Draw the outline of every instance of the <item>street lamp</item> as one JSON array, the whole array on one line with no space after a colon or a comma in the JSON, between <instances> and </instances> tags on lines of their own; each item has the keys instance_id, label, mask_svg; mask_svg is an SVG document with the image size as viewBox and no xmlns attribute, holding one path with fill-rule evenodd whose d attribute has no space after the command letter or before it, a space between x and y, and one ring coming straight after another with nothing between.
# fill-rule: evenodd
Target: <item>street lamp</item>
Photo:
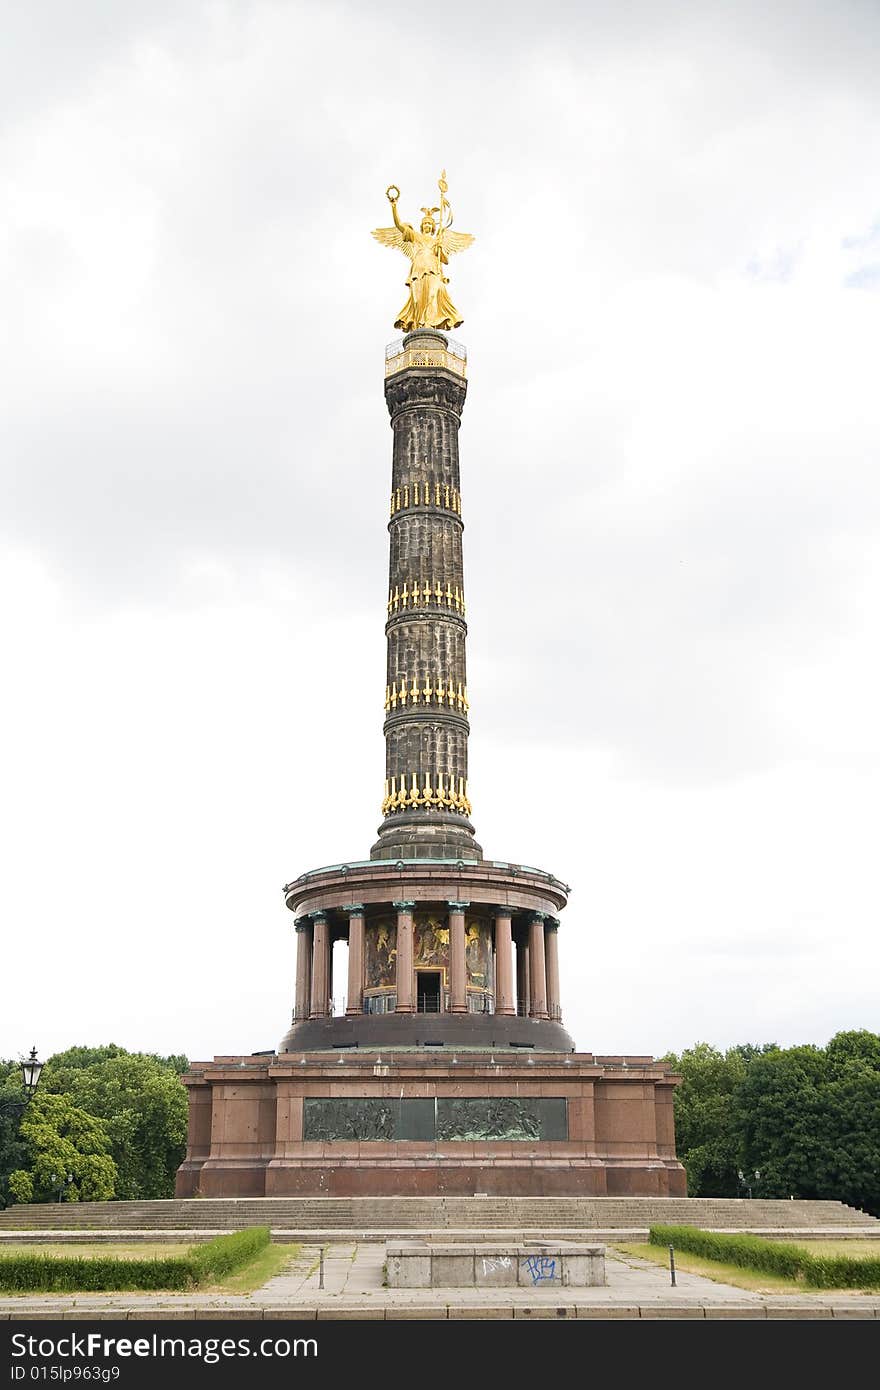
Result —
<instances>
[{"instance_id":1,"label":"street lamp","mask_svg":"<svg viewBox=\"0 0 880 1390\"><path fill-rule=\"evenodd\" d=\"M29 1058L22 1060L20 1064L20 1068L24 1093L24 1098L12 1097L0 1102L0 1115L13 1114L22 1115L36 1092L44 1065L37 1057L36 1048L32 1048Z\"/></svg>"},{"instance_id":2,"label":"street lamp","mask_svg":"<svg viewBox=\"0 0 880 1390\"><path fill-rule=\"evenodd\" d=\"M70 1174L60 1177L53 1172L50 1177L53 1187L58 1187L58 1193L57 1200L60 1204L64 1199L65 1186L68 1186L74 1182L74 1176Z\"/></svg>"},{"instance_id":3,"label":"street lamp","mask_svg":"<svg viewBox=\"0 0 880 1390\"><path fill-rule=\"evenodd\" d=\"M37 1088L44 1065L37 1057L35 1046L31 1051L29 1058L21 1062L21 1069L23 1084L28 1101L32 1098Z\"/></svg>"},{"instance_id":4,"label":"street lamp","mask_svg":"<svg viewBox=\"0 0 880 1390\"><path fill-rule=\"evenodd\" d=\"M44 1064L37 1057L36 1049L34 1046L28 1058L21 1061L20 1066L23 1090L23 1096L9 1097L0 1101L0 1118L10 1116L20 1122L37 1089ZM5 1196L0 1192L0 1207L5 1206ZM9 1175L2 1170L0 1177L4 1179Z\"/></svg>"}]
</instances>

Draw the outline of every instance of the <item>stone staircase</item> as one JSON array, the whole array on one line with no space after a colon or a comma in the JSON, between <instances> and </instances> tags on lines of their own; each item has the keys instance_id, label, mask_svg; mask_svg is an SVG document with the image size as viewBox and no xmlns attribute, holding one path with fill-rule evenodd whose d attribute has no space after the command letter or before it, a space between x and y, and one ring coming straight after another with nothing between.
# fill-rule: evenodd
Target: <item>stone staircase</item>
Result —
<instances>
[{"instance_id":1,"label":"stone staircase","mask_svg":"<svg viewBox=\"0 0 880 1390\"><path fill-rule=\"evenodd\" d=\"M695 1198L364 1197L360 1198L250 1198L17 1205L0 1212L0 1237L18 1231L219 1232L264 1224L289 1238L311 1239L350 1236L381 1238L417 1233L421 1235L495 1231L531 1233L641 1232L654 1223L686 1224L721 1230L745 1230L776 1235L816 1233L880 1238L880 1221L838 1201Z\"/></svg>"}]
</instances>

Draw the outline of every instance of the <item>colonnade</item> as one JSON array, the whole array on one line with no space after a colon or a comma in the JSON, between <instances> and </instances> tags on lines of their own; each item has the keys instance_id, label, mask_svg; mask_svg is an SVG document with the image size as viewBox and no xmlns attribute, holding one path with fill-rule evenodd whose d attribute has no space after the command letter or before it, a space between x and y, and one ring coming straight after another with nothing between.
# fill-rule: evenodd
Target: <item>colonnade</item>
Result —
<instances>
[{"instance_id":1,"label":"colonnade","mask_svg":"<svg viewBox=\"0 0 880 1390\"><path fill-rule=\"evenodd\" d=\"M505 1016L520 1014L538 1020L561 1019L557 940L558 920L540 912L515 912L507 906L480 909L480 917L488 913L494 918L495 1014ZM348 937L347 1016L357 1016L364 1012L365 947L365 905L353 903L334 910L318 910L296 920L297 944L295 1020L322 1018L331 1014L332 982L332 938ZM414 966L414 900L401 900L390 904L396 916L396 1013L416 1013L416 974ZM449 983L448 1012L456 1014L468 1013L468 1000L465 916L471 904L466 901L447 901L446 921L449 932Z\"/></svg>"}]
</instances>

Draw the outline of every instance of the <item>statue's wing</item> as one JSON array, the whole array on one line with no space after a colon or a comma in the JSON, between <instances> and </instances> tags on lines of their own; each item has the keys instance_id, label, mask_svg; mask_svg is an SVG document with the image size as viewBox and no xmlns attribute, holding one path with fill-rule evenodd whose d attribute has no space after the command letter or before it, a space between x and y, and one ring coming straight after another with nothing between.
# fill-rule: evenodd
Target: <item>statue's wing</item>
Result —
<instances>
[{"instance_id":1,"label":"statue's wing","mask_svg":"<svg viewBox=\"0 0 880 1390\"><path fill-rule=\"evenodd\" d=\"M443 233L443 248L447 255L459 253L468 249L475 239L474 235L446 229Z\"/></svg>"},{"instance_id":2,"label":"statue's wing","mask_svg":"<svg viewBox=\"0 0 880 1390\"><path fill-rule=\"evenodd\" d=\"M415 251L415 245L413 241L407 241L397 227L392 226L373 230L372 235L377 241L386 246L400 250L412 261Z\"/></svg>"}]
</instances>

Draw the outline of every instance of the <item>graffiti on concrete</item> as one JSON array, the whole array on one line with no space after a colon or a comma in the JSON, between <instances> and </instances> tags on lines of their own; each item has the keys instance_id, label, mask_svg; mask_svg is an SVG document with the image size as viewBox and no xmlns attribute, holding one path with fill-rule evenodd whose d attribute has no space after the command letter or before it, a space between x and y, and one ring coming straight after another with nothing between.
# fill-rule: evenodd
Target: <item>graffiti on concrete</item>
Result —
<instances>
[{"instance_id":1,"label":"graffiti on concrete","mask_svg":"<svg viewBox=\"0 0 880 1390\"><path fill-rule=\"evenodd\" d=\"M551 1257L534 1255L526 1258L523 1263L532 1280L533 1285L546 1281L553 1281L556 1277L556 1259Z\"/></svg>"}]
</instances>

